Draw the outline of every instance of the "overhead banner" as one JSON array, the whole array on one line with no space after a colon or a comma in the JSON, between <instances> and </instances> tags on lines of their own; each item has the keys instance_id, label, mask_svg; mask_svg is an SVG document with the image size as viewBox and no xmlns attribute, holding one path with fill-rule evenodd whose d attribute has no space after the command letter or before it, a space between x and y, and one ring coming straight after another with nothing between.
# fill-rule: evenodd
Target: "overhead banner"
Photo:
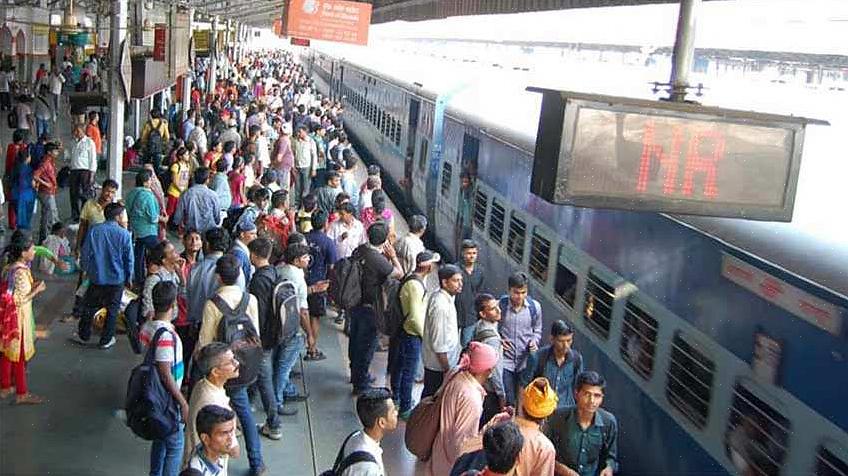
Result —
<instances>
[{"instance_id":1,"label":"overhead banner","mask_svg":"<svg viewBox=\"0 0 848 476\"><path fill-rule=\"evenodd\" d=\"M337 0L290 0L286 5L284 35L296 37L356 44L363 45L367 44L372 9L372 5L367 3Z\"/></svg>"}]
</instances>

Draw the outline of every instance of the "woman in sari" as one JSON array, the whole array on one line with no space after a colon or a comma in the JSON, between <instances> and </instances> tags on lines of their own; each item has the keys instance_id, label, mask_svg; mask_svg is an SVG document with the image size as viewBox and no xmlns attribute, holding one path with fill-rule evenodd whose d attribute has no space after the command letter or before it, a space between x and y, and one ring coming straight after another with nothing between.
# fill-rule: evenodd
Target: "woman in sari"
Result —
<instances>
[{"instance_id":1,"label":"woman in sari","mask_svg":"<svg viewBox=\"0 0 848 476\"><path fill-rule=\"evenodd\" d=\"M32 299L46 289L45 282L33 280L29 266L35 256L35 247L31 236L28 232L18 231L13 234L7 253L7 265L4 270L3 277L7 283L7 296L0 300L4 304L1 318L2 336L0 343L0 398L6 398L12 394L13 376L17 404L38 404L44 402L41 398L29 393L26 378L26 364L35 354L35 325L32 307ZM11 300L14 304L15 313L11 312Z\"/></svg>"}]
</instances>

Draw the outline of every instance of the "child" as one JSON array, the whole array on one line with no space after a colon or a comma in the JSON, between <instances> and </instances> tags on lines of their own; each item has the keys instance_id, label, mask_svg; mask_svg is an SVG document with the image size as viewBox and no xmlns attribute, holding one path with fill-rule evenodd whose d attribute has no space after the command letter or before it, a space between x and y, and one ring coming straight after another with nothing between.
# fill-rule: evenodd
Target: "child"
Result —
<instances>
[{"instance_id":1,"label":"child","mask_svg":"<svg viewBox=\"0 0 848 476\"><path fill-rule=\"evenodd\" d=\"M160 327L165 329L155 344L154 359L160 369L159 373L163 386L179 404L181 411L178 423L181 428L185 423L182 419L182 415L188 415L188 403L180 392L180 388L184 374L182 342L172 323L175 313L178 289L176 283L163 281L156 284L152 290L152 300L154 311L153 319L145 323L140 332L140 340L147 349ZM180 430L164 438L152 441L150 474L178 474L181 465L184 441L182 427Z\"/></svg>"},{"instance_id":2,"label":"child","mask_svg":"<svg viewBox=\"0 0 848 476\"><path fill-rule=\"evenodd\" d=\"M70 248L69 241L66 236L66 229L62 222L57 222L51 227L51 231L42 245L52 252L56 259L73 262L65 258L70 258ZM49 274L53 274L56 266L52 260L42 259L40 265L41 270Z\"/></svg>"}]
</instances>

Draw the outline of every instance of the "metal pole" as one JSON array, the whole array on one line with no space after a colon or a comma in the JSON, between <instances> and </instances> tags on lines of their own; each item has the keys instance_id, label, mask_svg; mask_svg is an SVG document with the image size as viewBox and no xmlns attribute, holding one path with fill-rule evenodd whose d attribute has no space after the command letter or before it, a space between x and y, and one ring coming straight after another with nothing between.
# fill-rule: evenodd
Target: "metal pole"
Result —
<instances>
[{"instance_id":1,"label":"metal pole","mask_svg":"<svg viewBox=\"0 0 848 476\"><path fill-rule=\"evenodd\" d=\"M675 44L673 50L672 63L670 101L684 102L689 86L689 75L692 69L694 60L694 50L697 22L697 15L703 0L681 0L679 14Z\"/></svg>"},{"instance_id":2,"label":"metal pole","mask_svg":"<svg viewBox=\"0 0 848 476\"><path fill-rule=\"evenodd\" d=\"M191 91L194 74L193 65L189 65L189 67L183 78L184 82L182 87L183 95L182 99L183 103L183 110L186 116L191 106ZM188 10L188 31L184 33L177 32L177 34L185 34L189 39L192 37L192 33L195 10L193 7Z\"/></svg>"},{"instance_id":3,"label":"metal pole","mask_svg":"<svg viewBox=\"0 0 848 476\"><path fill-rule=\"evenodd\" d=\"M121 73L122 51L120 47L121 43L126 37L128 10L128 0L112 0L112 15L110 23L111 56L110 93L110 109L108 143L108 163L107 167L108 177L116 181L119 185L118 196L121 196L122 172L122 159L125 110L125 103L127 99L124 95L121 83Z\"/></svg>"},{"instance_id":4,"label":"metal pole","mask_svg":"<svg viewBox=\"0 0 848 476\"><path fill-rule=\"evenodd\" d=\"M207 92L210 96L214 94L217 80L216 81L217 69L217 56L218 52L217 43L218 16L213 17L210 36L210 49L209 56L210 60L208 69L209 73L207 84Z\"/></svg>"}]
</instances>

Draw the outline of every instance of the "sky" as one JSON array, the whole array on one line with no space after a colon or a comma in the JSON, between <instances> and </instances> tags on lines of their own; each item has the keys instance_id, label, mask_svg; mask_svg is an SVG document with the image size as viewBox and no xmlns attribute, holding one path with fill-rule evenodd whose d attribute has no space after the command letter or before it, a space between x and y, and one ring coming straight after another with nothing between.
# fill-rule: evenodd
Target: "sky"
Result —
<instances>
[{"instance_id":1,"label":"sky","mask_svg":"<svg viewBox=\"0 0 848 476\"><path fill-rule=\"evenodd\" d=\"M377 41L401 38L453 38L524 41L545 41L639 45L652 47L673 46L678 10L677 4L607 7L497 15L454 17L446 19L417 22L394 22L371 26L371 38ZM703 3L698 20L697 47L848 55L848 0L730 0Z\"/></svg>"}]
</instances>

